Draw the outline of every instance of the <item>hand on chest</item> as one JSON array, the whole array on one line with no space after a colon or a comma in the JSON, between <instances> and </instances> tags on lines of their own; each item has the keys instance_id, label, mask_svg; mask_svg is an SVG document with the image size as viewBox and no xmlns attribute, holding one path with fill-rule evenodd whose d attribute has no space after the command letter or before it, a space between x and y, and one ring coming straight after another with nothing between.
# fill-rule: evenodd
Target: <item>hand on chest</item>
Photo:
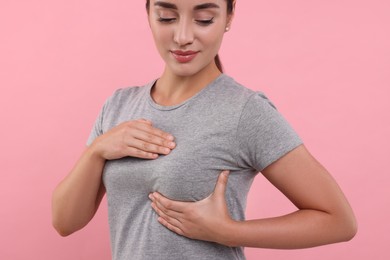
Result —
<instances>
[{"instance_id":1,"label":"hand on chest","mask_svg":"<svg viewBox=\"0 0 390 260\"><path fill-rule=\"evenodd\" d=\"M179 132L176 140L177 144L176 148L168 155L160 157L154 160L147 160L127 157L119 160L111 161L107 161L104 173L104 181L108 192L112 191L133 194L147 194L150 192L157 191L172 199L190 201L200 200L206 197L213 191L215 183L220 172L225 169L233 169L235 166L235 161L223 134L209 131L205 128L204 131L196 131L192 136L182 137Z\"/></svg>"}]
</instances>

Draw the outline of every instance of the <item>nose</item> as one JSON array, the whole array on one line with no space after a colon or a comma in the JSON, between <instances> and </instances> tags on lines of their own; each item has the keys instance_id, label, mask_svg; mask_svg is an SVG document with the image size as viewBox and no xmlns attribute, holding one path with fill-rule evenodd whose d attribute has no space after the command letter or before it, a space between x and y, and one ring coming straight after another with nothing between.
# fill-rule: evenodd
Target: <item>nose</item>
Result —
<instances>
[{"instance_id":1,"label":"nose","mask_svg":"<svg viewBox=\"0 0 390 260\"><path fill-rule=\"evenodd\" d=\"M176 29L175 27L174 39L175 43L179 45L180 46L185 46L190 44L193 43L194 39L194 34L193 29L189 20L188 22L187 19L181 19L177 25Z\"/></svg>"}]
</instances>

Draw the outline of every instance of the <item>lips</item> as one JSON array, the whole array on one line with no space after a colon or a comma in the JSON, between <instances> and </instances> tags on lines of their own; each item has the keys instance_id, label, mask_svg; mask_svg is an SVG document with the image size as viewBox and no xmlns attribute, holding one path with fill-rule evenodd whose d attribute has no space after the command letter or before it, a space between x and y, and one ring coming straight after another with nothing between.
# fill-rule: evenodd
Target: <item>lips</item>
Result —
<instances>
[{"instance_id":1,"label":"lips","mask_svg":"<svg viewBox=\"0 0 390 260\"><path fill-rule=\"evenodd\" d=\"M189 62L194 59L199 52L195 51L187 51L175 50L170 52L172 53L172 54L175 59L180 63L185 63Z\"/></svg>"}]
</instances>

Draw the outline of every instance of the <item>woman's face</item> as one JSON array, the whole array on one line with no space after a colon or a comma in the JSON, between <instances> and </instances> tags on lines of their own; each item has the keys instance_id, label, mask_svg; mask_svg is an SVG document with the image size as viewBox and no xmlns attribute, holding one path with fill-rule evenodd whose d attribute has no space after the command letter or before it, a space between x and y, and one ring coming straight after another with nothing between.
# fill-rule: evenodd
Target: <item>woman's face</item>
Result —
<instances>
[{"instance_id":1,"label":"woman's face","mask_svg":"<svg viewBox=\"0 0 390 260\"><path fill-rule=\"evenodd\" d=\"M150 0L149 22L156 45L159 52L166 64L166 68L178 76L191 76L205 69L215 67L214 58L218 53L225 31L231 20L227 13L227 4L225 0Z\"/></svg>"}]
</instances>

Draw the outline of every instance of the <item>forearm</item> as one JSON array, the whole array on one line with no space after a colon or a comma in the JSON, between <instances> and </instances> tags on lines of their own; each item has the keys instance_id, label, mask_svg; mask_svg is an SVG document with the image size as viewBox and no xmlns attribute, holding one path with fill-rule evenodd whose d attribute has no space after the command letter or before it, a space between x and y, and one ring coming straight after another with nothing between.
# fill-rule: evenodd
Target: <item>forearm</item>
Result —
<instances>
[{"instance_id":1,"label":"forearm","mask_svg":"<svg viewBox=\"0 0 390 260\"><path fill-rule=\"evenodd\" d=\"M87 148L82 155L72 170L64 180L58 185L53 193L52 200L52 215L53 225L61 235L68 235L84 227L91 219L94 215L104 194L101 185L101 176L105 161L101 159L97 156L92 148Z\"/></svg>"},{"instance_id":2,"label":"forearm","mask_svg":"<svg viewBox=\"0 0 390 260\"><path fill-rule=\"evenodd\" d=\"M222 172L219 176L213 192L206 198L200 201L192 202L174 201L157 192L150 195L152 206L159 216L158 221L167 228L180 235L193 239L215 242L224 245L234 247L240 246L249 247L286 249L305 248L345 241L352 239L357 231L357 224L352 209L338 185L325 169L308 153L303 145L273 163L262 172L266 178L288 198L299 210L290 214L279 217L246 221L236 221L232 219L227 206L225 194L228 176L227 172Z\"/></svg>"},{"instance_id":3,"label":"forearm","mask_svg":"<svg viewBox=\"0 0 390 260\"><path fill-rule=\"evenodd\" d=\"M343 217L338 217L325 212L314 210L299 210L291 214L279 217L265 219L251 220L239 222L234 221L227 226L224 230L226 231L220 241L221 244L232 246L238 246L264 248L283 249L292 249L305 248L317 246L350 240L356 234L356 228L354 223L349 223L347 219L343 219Z\"/></svg>"}]
</instances>

